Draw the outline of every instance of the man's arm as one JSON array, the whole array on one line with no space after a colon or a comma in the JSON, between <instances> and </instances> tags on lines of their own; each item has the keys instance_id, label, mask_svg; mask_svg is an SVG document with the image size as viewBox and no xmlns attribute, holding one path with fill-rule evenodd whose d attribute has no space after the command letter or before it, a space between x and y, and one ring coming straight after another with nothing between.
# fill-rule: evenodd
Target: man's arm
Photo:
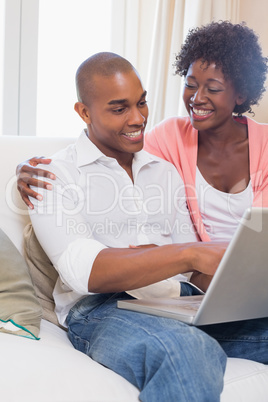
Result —
<instances>
[{"instance_id":1,"label":"man's arm","mask_svg":"<svg viewBox=\"0 0 268 402\"><path fill-rule=\"evenodd\" d=\"M193 271L201 272L208 276L212 276L215 272L226 249L226 243L200 243L174 244L151 248L123 249L108 248L101 251L96 258L93 264L88 283L88 291L95 293L119 292L143 287L176 275L182 273Z\"/></svg>"},{"instance_id":2,"label":"man's arm","mask_svg":"<svg viewBox=\"0 0 268 402\"><path fill-rule=\"evenodd\" d=\"M31 212L32 223L37 236L43 248L58 271L64 283L70 288L82 294L125 291L144 287L179 274L191 271L200 271L210 275L214 274L225 249L224 245L211 243L207 244L199 243L176 244L157 247L143 248L108 248L95 239L89 231L89 226L80 213L79 199L74 199L75 188L69 178L65 177L65 173L54 164L53 172L57 177L52 191L46 191L41 187L40 191L44 199L41 203L34 200L35 210Z\"/></svg>"}]
</instances>

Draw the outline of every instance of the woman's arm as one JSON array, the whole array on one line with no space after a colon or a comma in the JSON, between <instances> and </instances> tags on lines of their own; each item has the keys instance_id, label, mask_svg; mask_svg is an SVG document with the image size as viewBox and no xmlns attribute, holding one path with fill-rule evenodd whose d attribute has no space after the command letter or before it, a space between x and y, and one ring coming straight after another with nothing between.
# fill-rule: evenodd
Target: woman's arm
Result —
<instances>
[{"instance_id":1,"label":"woman's arm","mask_svg":"<svg viewBox=\"0 0 268 402\"><path fill-rule=\"evenodd\" d=\"M19 164L16 169L17 181L17 188L21 195L22 199L29 208L33 209L34 207L32 203L29 199L30 196L40 201L43 199L42 195L32 189L30 186L33 186L49 190L53 189L51 183L41 180L34 178L33 176L49 178L50 179L55 180L55 175L47 170L41 169L37 167L40 164L50 165L52 159L48 159L41 157L34 157Z\"/></svg>"},{"instance_id":2,"label":"woman's arm","mask_svg":"<svg viewBox=\"0 0 268 402\"><path fill-rule=\"evenodd\" d=\"M199 288L203 291L206 292L209 285L213 277L213 275L210 275L199 272L194 272L191 276L190 282L197 286Z\"/></svg>"}]
</instances>

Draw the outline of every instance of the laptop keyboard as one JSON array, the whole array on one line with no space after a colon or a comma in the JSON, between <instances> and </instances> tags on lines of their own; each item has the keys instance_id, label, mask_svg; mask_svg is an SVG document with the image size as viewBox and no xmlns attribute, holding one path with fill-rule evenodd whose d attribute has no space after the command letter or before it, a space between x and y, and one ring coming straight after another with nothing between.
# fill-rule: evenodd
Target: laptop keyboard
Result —
<instances>
[{"instance_id":1,"label":"laptop keyboard","mask_svg":"<svg viewBox=\"0 0 268 402\"><path fill-rule=\"evenodd\" d=\"M202 300L198 300L194 301L195 300L187 301L183 301L183 298L177 298L176 300L178 301L177 306L178 307L182 307L184 309L188 310L197 311L199 308Z\"/></svg>"}]
</instances>

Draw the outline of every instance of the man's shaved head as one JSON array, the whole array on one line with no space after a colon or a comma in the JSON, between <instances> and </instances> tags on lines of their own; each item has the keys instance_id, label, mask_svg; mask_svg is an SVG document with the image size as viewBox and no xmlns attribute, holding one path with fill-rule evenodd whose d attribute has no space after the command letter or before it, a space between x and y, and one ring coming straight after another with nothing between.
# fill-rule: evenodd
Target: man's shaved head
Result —
<instances>
[{"instance_id":1,"label":"man's shaved head","mask_svg":"<svg viewBox=\"0 0 268 402\"><path fill-rule=\"evenodd\" d=\"M108 52L102 52L93 55L84 61L79 67L76 74L76 86L78 101L86 104L90 103L91 99L94 95L94 76L98 75L99 76L109 77L118 73L123 73L131 71L136 71L130 62L124 58L114 53Z\"/></svg>"}]
</instances>

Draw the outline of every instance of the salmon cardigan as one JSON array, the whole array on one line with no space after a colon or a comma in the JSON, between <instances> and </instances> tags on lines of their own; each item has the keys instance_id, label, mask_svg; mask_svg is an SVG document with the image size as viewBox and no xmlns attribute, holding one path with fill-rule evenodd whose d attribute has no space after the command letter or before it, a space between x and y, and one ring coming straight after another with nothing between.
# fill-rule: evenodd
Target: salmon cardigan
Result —
<instances>
[{"instance_id":1,"label":"salmon cardigan","mask_svg":"<svg viewBox=\"0 0 268 402\"><path fill-rule=\"evenodd\" d=\"M145 150L170 162L176 167L184 182L188 206L191 217L197 233L202 241L210 241L210 237L206 231L202 220L198 204L195 185L197 158L198 136L198 131L192 127L189 117L179 118L176 117L165 120L156 126L145 135ZM252 119L244 116L242 118L234 117L240 122L248 125L249 150L250 168L250 176L254 197L252 206L259 207L268 207L268 124L259 124Z\"/></svg>"}]
</instances>

